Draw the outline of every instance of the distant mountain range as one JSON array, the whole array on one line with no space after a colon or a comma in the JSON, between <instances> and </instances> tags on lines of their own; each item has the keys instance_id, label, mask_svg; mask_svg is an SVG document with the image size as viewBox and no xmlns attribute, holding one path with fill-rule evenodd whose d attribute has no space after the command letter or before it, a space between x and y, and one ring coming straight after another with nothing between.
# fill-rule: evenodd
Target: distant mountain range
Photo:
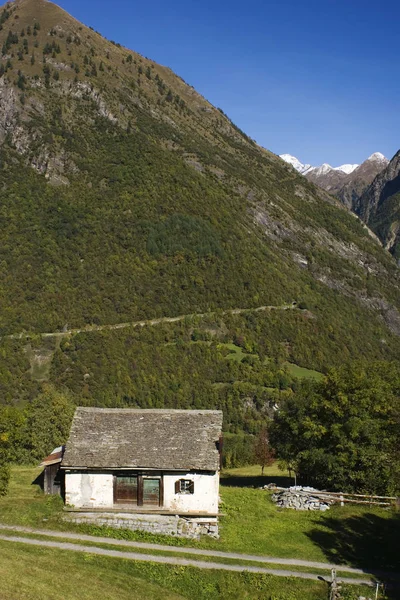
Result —
<instances>
[{"instance_id":1,"label":"distant mountain range","mask_svg":"<svg viewBox=\"0 0 400 600\"><path fill-rule=\"evenodd\" d=\"M318 167L302 163L295 157L288 154L279 155L283 160L291 165L300 173L315 184L339 198L344 205L356 214L378 235L386 249L390 251L399 261L400 257L400 151L390 162L381 152L375 152L360 165L354 164L345 164L338 167L333 167L326 163Z\"/></svg>"},{"instance_id":2,"label":"distant mountain range","mask_svg":"<svg viewBox=\"0 0 400 600\"><path fill-rule=\"evenodd\" d=\"M338 167L333 167L326 163L318 167L315 167L309 164L304 164L300 162L297 158L289 154L283 154L279 156L286 162L290 164L300 173L304 175L313 171L315 172L318 171L322 174L331 171L331 170L338 171L348 174L355 170L359 165L357 164L344 164Z\"/></svg>"},{"instance_id":3,"label":"distant mountain range","mask_svg":"<svg viewBox=\"0 0 400 600\"><path fill-rule=\"evenodd\" d=\"M377 175L388 165L389 161L382 153L376 152L364 161L361 165L355 164L344 164L337 167L333 167L326 163L316 167L308 164L303 164L295 157L288 154L279 155L284 161L292 165L296 170L318 186L335 195L349 208L353 210L356 203L361 195Z\"/></svg>"}]
</instances>

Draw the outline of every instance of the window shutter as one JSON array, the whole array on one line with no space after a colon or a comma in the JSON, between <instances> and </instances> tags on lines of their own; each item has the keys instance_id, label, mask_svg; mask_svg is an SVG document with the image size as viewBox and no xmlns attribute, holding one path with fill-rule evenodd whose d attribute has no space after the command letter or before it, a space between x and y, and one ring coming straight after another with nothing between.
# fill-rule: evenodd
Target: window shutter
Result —
<instances>
[{"instance_id":1,"label":"window shutter","mask_svg":"<svg viewBox=\"0 0 400 600\"><path fill-rule=\"evenodd\" d=\"M192 481L191 480L189 489L191 494L194 494L194 481Z\"/></svg>"},{"instance_id":2,"label":"window shutter","mask_svg":"<svg viewBox=\"0 0 400 600\"><path fill-rule=\"evenodd\" d=\"M180 480L177 480L175 483L175 494L179 494L180 492Z\"/></svg>"}]
</instances>

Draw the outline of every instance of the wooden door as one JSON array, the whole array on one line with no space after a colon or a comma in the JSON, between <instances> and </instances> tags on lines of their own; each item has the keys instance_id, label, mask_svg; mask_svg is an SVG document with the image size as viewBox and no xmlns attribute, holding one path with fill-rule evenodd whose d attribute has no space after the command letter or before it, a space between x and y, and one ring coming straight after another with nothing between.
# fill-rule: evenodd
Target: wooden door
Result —
<instances>
[{"instance_id":1,"label":"wooden door","mask_svg":"<svg viewBox=\"0 0 400 600\"><path fill-rule=\"evenodd\" d=\"M144 506L160 506L160 493L161 489L160 482L160 478L145 478L145 476L142 480L143 484L143 489L142 493L143 503Z\"/></svg>"}]
</instances>

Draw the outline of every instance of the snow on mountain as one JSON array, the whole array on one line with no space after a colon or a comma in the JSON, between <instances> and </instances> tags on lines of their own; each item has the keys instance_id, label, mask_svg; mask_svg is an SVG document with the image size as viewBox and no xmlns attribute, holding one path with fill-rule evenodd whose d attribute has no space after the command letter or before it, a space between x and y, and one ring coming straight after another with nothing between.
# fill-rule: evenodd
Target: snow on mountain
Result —
<instances>
[{"instance_id":1,"label":"snow on mountain","mask_svg":"<svg viewBox=\"0 0 400 600\"><path fill-rule=\"evenodd\" d=\"M295 157L289 154L284 154L279 156L286 162L292 165L299 173L304 174L314 167L310 166L312 165L302 163Z\"/></svg>"},{"instance_id":2,"label":"snow on mountain","mask_svg":"<svg viewBox=\"0 0 400 600\"><path fill-rule=\"evenodd\" d=\"M389 161L382 153L378 152L374 153L366 160L370 161L370 160L374 161L378 161L386 163L389 163Z\"/></svg>"},{"instance_id":3,"label":"snow on mountain","mask_svg":"<svg viewBox=\"0 0 400 600\"><path fill-rule=\"evenodd\" d=\"M315 167L309 164L304 164L295 157L289 154L283 154L279 156L286 162L290 164L300 173L304 175L309 174L312 170L318 175L323 175L327 173L331 170L335 170L345 172L343 173L349 174L355 170L359 165L355 164L345 164L338 167L333 167L326 163L318 167Z\"/></svg>"},{"instance_id":4,"label":"snow on mountain","mask_svg":"<svg viewBox=\"0 0 400 600\"><path fill-rule=\"evenodd\" d=\"M335 168L335 170L341 171L347 174L349 174L353 172L359 165L357 164L345 164Z\"/></svg>"},{"instance_id":5,"label":"snow on mountain","mask_svg":"<svg viewBox=\"0 0 400 600\"><path fill-rule=\"evenodd\" d=\"M344 164L337 167L333 167L329 164L325 163L320 166L316 167L308 164L304 164L295 157L289 154L284 154L279 156L286 162L290 164L300 173L304 175L309 175L312 173L313 181L318 177L327 175L332 171L340 172L346 175L349 175L362 165L356 164ZM376 152L369 157L363 164L363 165L369 161L376 163L381 163L385 165L389 163L388 159L380 152Z\"/></svg>"},{"instance_id":6,"label":"snow on mountain","mask_svg":"<svg viewBox=\"0 0 400 600\"><path fill-rule=\"evenodd\" d=\"M313 168L313 174L317 176L326 174L330 171L335 169L330 165L327 163L325 163L321 165L321 166Z\"/></svg>"}]
</instances>

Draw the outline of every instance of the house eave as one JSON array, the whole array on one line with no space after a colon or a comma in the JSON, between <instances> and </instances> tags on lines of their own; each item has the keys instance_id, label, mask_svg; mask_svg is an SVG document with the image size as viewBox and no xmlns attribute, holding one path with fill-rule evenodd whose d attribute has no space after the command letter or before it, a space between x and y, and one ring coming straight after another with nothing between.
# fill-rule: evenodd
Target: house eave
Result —
<instances>
[{"instance_id":1,"label":"house eave","mask_svg":"<svg viewBox=\"0 0 400 600\"><path fill-rule=\"evenodd\" d=\"M219 468L209 468L205 469L204 467L200 468L191 466L175 468L173 467L159 467L137 466L117 466L113 467L91 466L79 466L65 465L61 464L61 469L65 471L88 471L102 473L106 472L111 473L121 471L141 471L152 472L175 473L215 473L219 471Z\"/></svg>"}]
</instances>

